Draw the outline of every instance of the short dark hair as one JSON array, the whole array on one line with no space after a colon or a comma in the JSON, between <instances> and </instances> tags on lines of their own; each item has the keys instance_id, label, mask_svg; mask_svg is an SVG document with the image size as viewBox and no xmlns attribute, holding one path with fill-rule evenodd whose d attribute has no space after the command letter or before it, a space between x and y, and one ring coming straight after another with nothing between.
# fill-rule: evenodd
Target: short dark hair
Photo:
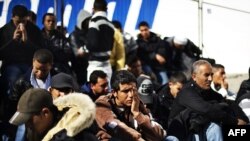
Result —
<instances>
[{"instance_id":1,"label":"short dark hair","mask_svg":"<svg viewBox=\"0 0 250 141\"><path fill-rule=\"evenodd\" d=\"M34 53L33 60L37 60L38 62L43 64L50 63L52 64L53 62L53 54L47 49L40 49L38 50Z\"/></svg>"},{"instance_id":2,"label":"short dark hair","mask_svg":"<svg viewBox=\"0 0 250 141\"><path fill-rule=\"evenodd\" d=\"M95 0L94 3L94 9L97 10L106 11L107 9L107 4L106 0Z\"/></svg>"},{"instance_id":3,"label":"short dark hair","mask_svg":"<svg viewBox=\"0 0 250 141\"><path fill-rule=\"evenodd\" d=\"M43 16L42 20L42 24L44 24L44 23L46 16L54 16L54 17L56 16L52 13L45 13Z\"/></svg>"},{"instance_id":4,"label":"short dark hair","mask_svg":"<svg viewBox=\"0 0 250 141\"><path fill-rule=\"evenodd\" d=\"M90 79L90 83L92 84L96 84L98 79L99 78L103 78L104 80L107 76L107 75L104 71L100 70L96 70L94 71L90 74L90 78L88 79Z\"/></svg>"},{"instance_id":5,"label":"short dark hair","mask_svg":"<svg viewBox=\"0 0 250 141\"><path fill-rule=\"evenodd\" d=\"M212 67L217 69L222 68L224 69L225 67L221 64L213 64Z\"/></svg>"},{"instance_id":6,"label":"short dark hair","mask_svg":"<svg viewBox=\"0 0 250 141\"><path fill-rule=\"evenodd\" d=\"M112 23L113 24L115 28L122 29L122 27L121 22L117 20L113 20Z\"/></svg>"},{"instance_id":7,"label":"short dark hair","mask_svg":"<svg viewBox=\"0 0 250 141\"><path fill-rule=\"evenodd\" d=\"M149 28L149 24L145 21L141 21L138 25L138 28L142 27L140 26L145 26Z\"/></svg>"},{"instance_id":8,"label":"short dark hair","mask_svg":"<svg viewBox=\"0 0 250 141\"><path fill-rule=\"evenodd\" d=\"M135 76L130 72L126 70L120 70L116 72L114 73L116 74L112 75L111 80L111 86L114 91L116 91L120 89L119 86L119 84L127 84L131 82L135 82L137 85L137 80Z\"/></svg>"},{"instance_id":9,"label":"short dark hair","mask_svg":"<svg viewBox=\"0 0 250 141\"><path fill-rule=\"evenodd\" d=\"M31 17L32 21L36 21L37 20L37 16L34 12L30 10L30 12L29 10L27 16Z\"/></svg>"},{"instance_id":10,"label":"short dark hair","mask_svg":"<svg viewBox=\"0 0 250 141\"><path fill-rule=\"evenodd\" d=\"M133 67L131 66L137 62L137 61L141 61L138 56L133 57L127 58L126 63L129 67Z\"/></svg>"},{"instance_id":11,"label":"short dark hair","mask_svg":"<svg viewBox=\"0 0 250 141\"><path fill-rule=\"evenodd\" d=\"M186 83L187 79L184 73L179 71L175 72L173 72L170 77L169 82L176 83L178 82L183 84Z\"/></svg>"},{"instance_id":12,"label":"short dark hair","mask_svg":"<svg viewBox=\"0 0 250 141\"><path fill-rule=\"evenodd\" d=\"M12 10L12 17L17 16L21 18L22 18L26 16L27 16L28 12L28 10L25 6L21 5L15 5Z\"/></svg>"}]
</instances>

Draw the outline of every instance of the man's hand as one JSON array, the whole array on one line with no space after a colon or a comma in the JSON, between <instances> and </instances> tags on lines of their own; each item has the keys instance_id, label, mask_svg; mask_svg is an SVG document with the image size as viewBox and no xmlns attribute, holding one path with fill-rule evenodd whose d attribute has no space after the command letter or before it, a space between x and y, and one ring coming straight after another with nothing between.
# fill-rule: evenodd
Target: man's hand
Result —
<instances>
[{"instance_id":1,"label":"man's hand","mask_svg":"<svg viewBox=\"0 0 250 141\"><path fill-rule=\"evenodd\" d=\"M156 54L156 60L161 64L165 64L166 62L165 58L159 54Z\"/></svg>"},{"instance_id":2,"label":"man's hand","mask_svg":"<svg viewBox=\"0 0 250 141\"><path fill-rule=\"evenodd\" d=\"M25 27L24 24L20 23L17 27L15 31L14 32L13 39L19 41L19 40L25 42L27 41L27 32Z\"/></svg>"},{"instance_id":3,"label":"man's hand","mask_svg":"<svg viewBox=\"0 0 250 141\"><path fill-rule=\"evenodd\" d=\"M224 79L222 79L220 83L222 88L225 88L227 91L228 87L228 82Z\"/></svg>"},{"instance_id":4,"label":"man's hand","mask_svg":"<svg viewBox=\"0 0 250 141\"><path fill-rule=\"evenodd\" d=\"M13 37L13 39L18 41L19 40L21 39L22 33L21 29L20 28L20 24L19 24L14 32Z\"/></svg>"},{"instance_id":5,"label":"man's hand","mask_svg":"<svg viewBox=\"0 0 250 141\"><path fill-rule=\"evenodd\" d=\"M136 91L132 92L134 93L133 98L132 104L131 107L131 113L132 113L134 118L135 118L139 115L140 111L139 113L139 108L140 100L138 95L137 88Z\"/></svg>"},{"instance_id":6,"label":"man's hand","mask_svg":"<svg viewBox=\"0 0 250 141\"><path fill-rule=\"evenodd\" d=\"M245 120L239 119L238 120L237 126L238 125L246 125L248 123L244 121Z\"/></svg>"},{"instance_id":7,"label":"man's hand","mask_svg":"<svg viewBox=\"0 0 250 141\"><path fill-rule=\"evenodd\" d=\"M25 27L24 24L20 23L19 26L20 24L20 28L22 35L22 36L21 40L24 42L28 41L27 40L27 32Z\"/></svg>"}]
</instances>

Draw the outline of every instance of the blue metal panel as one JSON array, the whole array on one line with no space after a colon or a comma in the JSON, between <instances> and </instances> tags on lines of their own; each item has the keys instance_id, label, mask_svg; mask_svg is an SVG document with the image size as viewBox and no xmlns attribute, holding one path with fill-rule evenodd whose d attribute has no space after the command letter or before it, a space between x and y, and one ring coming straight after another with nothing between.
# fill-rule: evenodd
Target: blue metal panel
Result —
<instances>
[{"instance_id":1,"label":"blue metal panel","mask_svg":"<svg viewBox=\"0 0 250 141\"><path fill-rule=\"evenodd\" d=\"M152 26L154 19L155 14L158 4L159 0L142 0L142 4L140 8L140 12L137 21L133 21L138 24L139 22L143 20L148 22L150 26ZM108 4L110 2L116 2L116 7L115 7L112 20L117 20L121 22L124 27L125 24L127 19L127 15L130 9L131 4L133 0L107 0ZM69 25L68 23L67 29L69 33L73 31L76 24L77 17L78 13L84 6L86 1L84 0L64 0L64 5L63 10L68 3L72 6L72 10L70 16L65 20L69 20ZM38 5L37 14L37 24L40 28L44 27L42 25L42 18L45 13L47 13L48 9L52 7L53 9L54 7L54 0L40 0ZM11 11L14 5L18 4L22 4L26 6L29 9L31 9L32 0L12 0L10 4L9 5L7 19L7 23L11 18ZM60 23L61 19L61 13L62 15L61 8L61 0L58 0L57 7L57 19ZM3 3L3 2L0 2L0 10L2 13ZM135 30L138 27L134 27Z\"/></svg>"}]
</instances>

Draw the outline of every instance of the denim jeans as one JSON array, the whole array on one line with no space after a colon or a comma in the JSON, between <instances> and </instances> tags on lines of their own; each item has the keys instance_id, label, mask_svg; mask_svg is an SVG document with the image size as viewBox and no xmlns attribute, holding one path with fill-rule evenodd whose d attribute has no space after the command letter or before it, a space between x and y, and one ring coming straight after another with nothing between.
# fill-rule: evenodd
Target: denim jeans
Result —
<instances>
[{"instance_id":1,"label":"denim jeans","mask_svg":"<svg viewBox=\"0 0 250 141\"><path fill-rule=\"evenodd\" d=\"M24 141L25 137L25 124L21 124L23 125L19 125L17 129L15 141Z\"/></svg>"},{"instance_id":2,"label":"denim jeans","mask_svg":"<svg viewBox=\"0 0 250 141\"><path fill-rule=\"evenodd\" d=\"M167 71L153 71L151 67L148 65L143 65L142 67L143 71L147 74L149 74L153 72L156 76L158 81L161 85L166 84L169 80L168 81Z\"/></svg>"},{"instance_id":3,"label":"denim jeans","mask_svg":"<svg viewBox=\"0 0 250 141\"><path fill-rule=\"evenodd\" d=\"M211 122L207 128L206 131L206 137L207 141L223 141L222 129L221 128L218 124ZM193 139L195 139L192 141L200 141L199 135L200 136L202 135L196 134L195 134Z\"/></svg>"},{"instance_id":4,"label":"denim jeans","mask_svg":"<svg viewBox=\"0 0 250 141\"><path fill-rule=\"evenodd\" d=\"M2 73L3 81L2 79L4 86L3 85L5 93L6 94L8 94L5 96L12 97L12 89L15 82L20 76L26 73L30 66L26 64L14 64L16 65L12 65L5 67L5 68Z\"/></svg>"},{"instance_id":5,"label":"denim jeans","mask_svg":"<svg viewBox=\"0 0 250 141\"><path fill-rule=\"evenodd\" d=\"M218 124L211 122L207 128L205 129L206 131L205 133L206 141L223 141L222 129L221 128ZM204 139L199 138L203 135L199 134L195 134L191 137L193 138L189 140L194 141L204 141ZM179 141L179 139L174 136L167 136L164 141Z\"/></svg>"}]
</instances>

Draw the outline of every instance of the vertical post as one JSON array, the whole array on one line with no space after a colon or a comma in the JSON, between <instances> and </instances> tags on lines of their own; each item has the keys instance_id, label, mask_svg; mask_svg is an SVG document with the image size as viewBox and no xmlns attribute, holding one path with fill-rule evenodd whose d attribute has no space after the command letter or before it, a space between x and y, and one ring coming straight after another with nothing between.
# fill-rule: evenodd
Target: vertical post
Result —
<instances>
[{"instance_id":1,"label":"vertical post","mask_svg":"<svg viewBox=\"0 0 250 141\"><path fill-rule=\"evenodd\" d=\"M203 49L203 0L198 0L198 29L199 27L198 31L199 33L198 34L198 38L199 44L198 45L201 50Z\"/></svg>"},{"instance_id":2,"label":"vertical post","mask_svg":"<svg viewBox=\"0 0 250 141\"><path fill-rule=\"evenodd\" d=\"M54 15L57 16L57 0L54 0Z\"/></svg>"},{"instance_id":3,"label":"vertical post","mask_svg":"<svg viewBox=\"0 0 250 141\"><path fill-rule=\"evenodd\" d=\"M61 26L63 30L64 24L64 0L61 0L61 9L60 7L61 15Z\"/></svg>"}]
</instances>

